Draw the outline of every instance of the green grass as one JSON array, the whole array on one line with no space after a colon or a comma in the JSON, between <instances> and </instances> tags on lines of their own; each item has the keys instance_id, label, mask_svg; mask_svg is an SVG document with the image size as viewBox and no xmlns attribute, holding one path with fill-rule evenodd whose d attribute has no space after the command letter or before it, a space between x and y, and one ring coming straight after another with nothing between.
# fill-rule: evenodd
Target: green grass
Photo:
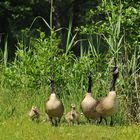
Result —
<instances>
[{"instance_id":1,"label":"green grass","mask_svg":"<svg viewBox=\"0 0 140 140\"><path fill-rule=\"evenodd\" d=\"M97 126L89 124L85 124L69 126L67 124L63 123L58 127L53 127L47 122L36 123L29 120L26 117L21 119L14 118L10 118L9 120L2 121L0 124L0 134L1 140L80 140L86 140L84 139L93 140L112 140L110 139L117 140L121 140L119 139L126 140L139 140L140 138L140 127L136 125L128 126L116 126L112 127L106 126Z\"/></svg>"},{"instance_id":2,"label":"green grass","mask_svg":"<svg viewBox=\"0 0 140 140\"><path fill-rule=\"evenodd\" d=\"M97 41L95 41L92 35L88 39L76 40L78 34L72 35L72 20L70 20L66 42L66 45L64 50L59 49L60 39L57 35L57 31L65 28L55 29L53 28L52 17L52 10L50 16L50 25L41 17L36 17L31 26L29 31L23 31L23 39L18 42L15 54L15 59L11 62L8 61L7 47L8 49L7 39L5 42L5 49L4 53L0 53L0 140L35 140L52 140L64 140L73 139L104 140L119 139L135 140L140 139L139 129L139 125L125 126L133 123L140 122L139 108L140 102L139 92L140 80L138 79L140 51L136 46L132 52L129 50L130 44L126 45L125 39L125 35L120 33L121 28L121 11L116 22L116 13L112 13L112 17L109 18L110 29L108 34L102 34L100 41L97 34ZM79 112L80 108L80 104L87 90L87 75L91 70L93 74L93 83L92 92L94 98L99 99L107 95L111 79L111 70L114 65L114 58L116 58L119 69L119 78L117 82L117 93L120 103L119 110L114 119L116 124L115 127L103 126L105 125L99 126L85 124L70 126L62 122L61 126L56 128L52 127L48 122L35 123L30 121L24 114L34 105L39 108L40 112L44 112L44 105L51 92L50 83L50 77L53 72L55 75L55 82L56 92L60 97L64 104L65 108L65 114L70 108L70 104L74 102L77 106ZM50 36L46 37L44 32L38 30L39 38L32 36L30 30L37 19L42 19L46 25L50 30ZM76 57L71 49L80 41L80 57ZM103 48L101 42L104 40L109 49L102 53L99 48ZM51 8L53 4L53 0L51 0ZM45 112L43 115L43 120L45 117ZM85 122L85 117L81 120ZM111 16L107 12L106 15ZM122 10L120 6L119 10Z\"/></svg>"}]
</instances>

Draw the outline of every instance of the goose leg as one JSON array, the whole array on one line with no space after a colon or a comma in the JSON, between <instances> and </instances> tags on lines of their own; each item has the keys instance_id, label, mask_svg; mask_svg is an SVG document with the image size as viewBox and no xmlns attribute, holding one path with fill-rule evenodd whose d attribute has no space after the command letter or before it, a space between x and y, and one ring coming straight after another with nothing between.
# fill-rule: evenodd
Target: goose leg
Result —
<instances>
[{"instance_id":1,"label":"goose leg","mask_svg":"<svg viewBox=\"0 0 140 140\"><path fill-rule=\"evenodd\" d=\"M113 126L113 117L111 116L110 126Z\"/></svg>"},{"instance_id":2,"label":"goose leg","mask_svg":"<svg viewBox=\"0 0 140 140\"><path fill-rule=\"evenodd\" d=\"M54 126L58 126L58 121L56 117L54 120Z\"/></svg>"},{"instance_id":3,"label":"goose leg","mask_svg":"<svg viewBox=\"0 0 140 140\"><path fill-rule=\"evenodd\" d=\"M61 118L62 117L58 118L58 123L60 123L61 119Z\"/></svg>"},{"instance_id":4,"label":"goose leg","mask_svg":"<svg viewBox=\"0 0 140 140\"><path fill-rule=\"evenodd\" d=\"M100 120L98 123L101 124L103 118L102 117L101 115Z\"/></svg>"},{"instance_id":5,"label":"goose leg","mask_svg":"<svg viewBox=\"0 0 140 140\"><path fill-rule=\"evenodd\" d=\"M78 126L80 123L80 121L78 119L77 122Z\"/></svg>"},{"instance_id":6,"label":"goose leg","mask_svg":"<svg viewBox=\"0 0 140 140\"><path fill-rule=\"evenodd\" d=\"M51 117L49 117L50 123L51 121L52 126L55 126L55 120Z\"/></svg>"},{"instance_id":7,"label":"goose leg","mask_svg":"<svg viewBox=\"0 0 140 140\"><path fill-rule=\"evenodd\" d=\"M73 126L75 122L75 121L73 119L72 124Z\"/></svg>"},{"instance_id":8,"label":"goose leg","mask_svg":"<svg viewBox=\"0 0 140 140\"><path fill-rule=\"evenodd\" d=\"M91 121L89 118L88 119L87 117L87 121L90 125Z\"/></svg>"},{"instance_id":9,"label":"goose leg","mask_svg":"<svg viewBox=\"0 0 140 140\"><path fill-rule=\"evenodd\" d=\"M98 125L98 120L96 118L95 123L95 125Z\"/></svg>"},{"instance_id":10,"label":"goose leg","mask_svg":"<svg viewBox=\"0 0 140 140\"><path fill-rule=\"evenodd\" d=\"M107 120L108 119L104 118L106 124L107 126Z\"/></svg>"}]
</instances>

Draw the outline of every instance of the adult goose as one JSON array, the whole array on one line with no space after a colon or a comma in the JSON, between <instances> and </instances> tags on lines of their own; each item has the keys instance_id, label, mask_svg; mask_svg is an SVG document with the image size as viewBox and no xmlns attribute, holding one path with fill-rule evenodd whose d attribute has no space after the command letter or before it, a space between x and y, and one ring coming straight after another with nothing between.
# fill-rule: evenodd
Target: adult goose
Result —
<instances>
[{"instance_id":1,"label":"adult goose","mask_svg":"<svg viewBox=\"0 0 140 140\"><path fill-rule=\"evenodd\" d=\"M54 79L54 75L52 75L51 80L52 93L51 94L48 101L46 102L45 111L48 115L49 119L51 122L53 126L57 126L58 124L59 123L60 123L61 118L64 112L64 108L63 104L57 96L55 92L55 86Z\"/></svg>"},{"instance_id":2,"label":"adult goose","mask_svg":"<svg viewBox=\"0 0 140 140\"><path fill-rule=\"evenodd\" d=\"M119 73L118 66L117 68L116 64L112 71L112 74L113 78L111 83L110 90L107 96L102 99L99 101L98 102L96 107L96 111L101 115L99 123L103 122L102 121L102 118L111 117L110 125L112 126L113 124L113 118L112 116L117 112L118 108L118 102L117 95L115 89L116 80L117 80Z\"/></svg>"},{"instance_id":3,"label":"adult goose","mask_svg":"<svg viewBox=\"0 0 140 140\"><path fill-rule=\"evenodd\" d=\"M99 115L96 111L96 107L97 101L93 98L91 90L92 84L92 79L91 74L89 74L88 79L88 90L82 102L81 103L81 109L84 115L87 119L89 122L94 119L97 120L99 116Z\"/></svg>"}]
</instances>

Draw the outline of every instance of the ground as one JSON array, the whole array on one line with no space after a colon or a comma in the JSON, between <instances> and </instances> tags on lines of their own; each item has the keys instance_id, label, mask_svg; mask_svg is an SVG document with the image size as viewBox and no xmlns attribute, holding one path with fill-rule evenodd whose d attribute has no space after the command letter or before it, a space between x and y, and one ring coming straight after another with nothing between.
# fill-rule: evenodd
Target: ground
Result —
<instances>
[{"instance_id":1,"label":"ground","mask_svg":"<svg viewBox=\"0 0 140 140\"><path fill-rule=\"evenodd\" d=\"M49 122L42 122L38 123L34 122L31 121L26 118L19 119L17 118L10 118L12 119L5 120L0 122L0 140L140 140L140 126L138 125L123 126L119 126L117 125L112 127L103 125L101 126L97 126L93 124L84 124L68 126L66 123L62 123L60 126L56 127L52 127Z\"/></svg>"}]
</instances>

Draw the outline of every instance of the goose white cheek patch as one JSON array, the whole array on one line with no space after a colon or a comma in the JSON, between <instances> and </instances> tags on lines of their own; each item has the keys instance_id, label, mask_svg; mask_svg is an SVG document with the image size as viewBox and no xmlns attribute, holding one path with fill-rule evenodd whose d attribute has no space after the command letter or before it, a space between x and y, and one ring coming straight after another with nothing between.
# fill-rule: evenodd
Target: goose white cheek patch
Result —
<instances>
[{"instance_id":1,"label":"goose white cheek patch","mask_svg":"<svg viewBox=\"0 0 140 140\"><path fill-rule=\"evenodd\" d=\"M51 96L55 96L55 93L52 93Z\"/></svg>"}]
</instances>

